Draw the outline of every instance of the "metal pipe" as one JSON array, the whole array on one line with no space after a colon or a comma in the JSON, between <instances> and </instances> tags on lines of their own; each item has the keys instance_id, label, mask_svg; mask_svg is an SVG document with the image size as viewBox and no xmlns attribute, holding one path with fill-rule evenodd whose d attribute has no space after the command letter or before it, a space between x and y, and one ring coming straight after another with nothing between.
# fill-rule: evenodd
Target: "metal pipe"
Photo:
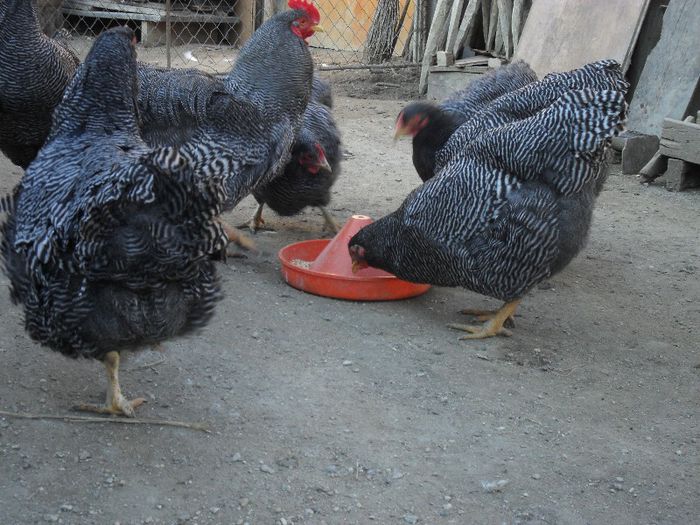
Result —
<instances>
[{"instance_id":1,"label":"metal pipe","mask_svg":"<svg viewBox=\"0 0 700 525\"><path fill-rule=\"evenodd\" d=\"M171 37L171 0L166 0L166 52L167 68L171 68L171 44L172 46Z\"/></svg>"}]
</instances>

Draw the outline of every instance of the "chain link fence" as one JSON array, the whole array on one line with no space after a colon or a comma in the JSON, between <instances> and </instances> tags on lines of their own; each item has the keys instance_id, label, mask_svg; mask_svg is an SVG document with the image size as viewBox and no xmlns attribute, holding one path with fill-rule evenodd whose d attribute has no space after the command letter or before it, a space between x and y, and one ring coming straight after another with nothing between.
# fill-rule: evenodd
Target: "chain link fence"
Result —
<instances>
[{"instance_id":1,"label":"chain link fence","mask_svg":"<svg viewBox=\"0 0 700 525\"><path fill-rule=\"evenodd\" d=\"M35 0L44 31L49 35L59 31L79 56L84 58L96 36L109 27L126 24L136 31L140 41L139 58L144 62L171 67L196 67L215 73L227 72L235 60L236 51L265 19L286 8L286 0ZM309 41L312 54L319 66L344 68L373 63L399 62L408 55L408 44L411 37L414 0L315 0L325 32L316 34Z\"/></svg>"}]
</instances>

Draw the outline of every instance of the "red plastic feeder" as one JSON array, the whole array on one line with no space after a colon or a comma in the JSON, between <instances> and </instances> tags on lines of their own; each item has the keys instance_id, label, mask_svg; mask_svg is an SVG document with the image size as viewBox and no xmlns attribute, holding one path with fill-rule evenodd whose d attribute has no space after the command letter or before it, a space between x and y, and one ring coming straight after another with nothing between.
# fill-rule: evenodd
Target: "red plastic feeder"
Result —
<instances>
[{"instance_id":1,"label":"red plastic feeder","mask_svg":"<svg viewBox=\"0 0 700 525\"><path fill-rule=\"evenodd\" d=\"M431 285L410 283L380 269L366 268L352 274L352 263L348 250L348 242L361 228L373 222L371 218L361 215L354 215L346 223L338 234L331 240L324 239L304 241L289 245L281 249L278 255L282 265L282 273L286 282L293 287L306 292L322 296L349 300L366 301L379 301L404 299L421 295L429 289Z\"/></svg>"}]
</instances>

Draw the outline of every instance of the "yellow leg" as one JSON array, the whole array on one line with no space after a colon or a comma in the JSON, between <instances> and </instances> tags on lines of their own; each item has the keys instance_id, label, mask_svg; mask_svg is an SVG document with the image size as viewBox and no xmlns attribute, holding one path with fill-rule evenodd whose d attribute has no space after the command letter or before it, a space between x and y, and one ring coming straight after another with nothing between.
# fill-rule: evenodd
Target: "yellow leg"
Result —
<instances>
[{"instance_id":1,"label":"yellow leg","mask_svg":"<svg viewBox=\"0 0 700 525\"><path fill-rule=\"evenodd\" d=\"M234 243L243 248L250 251L257 251L257 247L253 240L251 239L242 232L219 218L218 220L230 242Z\"/></svg>"},{"instance_id":2,"label":"yellow leg","mask_svg":"<svg viewBox=\"0 0 700 525\"><path fill-rule=\"evenodd\" d=\"M264 207L264 203L260 203L253 216L249 221L238 226L238 228L247 228L254 233L263 228L265 221L262 216L262 214ZM270 228L265 228L271 231L275 231Z\"/></svg>"},{"instance_id":3,"label":"yellow leg","mask_svg":"<svg viewBox=\"0 0 700 525\"><path fill-rule=\"evenodd\" d=\"M103 360L107 375L109 386L107 392L106 401L104 406L99 406L84 404L75 407L75 410L93 412L103 414L120 415L133 418L135 414L134 410L146 401L144 398L139 398L129 401L122 395L119 383L118 372L120 360L119 352L111 351L106 354Z\"/></svg>"},{"instance_id":4,"label":"yellow leg","mask_svg":"<svg viewBox=\"0 0 700 525\"><path fill-rule=\"evenodd\" d=\"M334 233L338 233L341 228L332 215L324 206L318 206L324 218L325 225L330 231Z\"/></svg>"},{"instance_id":5,"label":"yellow leg","mask_svg":"<svg viewBox=\"0 0 700 525\"><path fill-rule=\"evenodd\" d=\"M504 323L513 315L520 301L520 299L506 303L496 312L491 316L487 322L480 326L457 324L449 324L448 327L454 329L469 332L469 334L459 339L479 339L496 336L497 335L508 336L512 335L511 332L503 327Z\"/></svg>"}]
</instances>

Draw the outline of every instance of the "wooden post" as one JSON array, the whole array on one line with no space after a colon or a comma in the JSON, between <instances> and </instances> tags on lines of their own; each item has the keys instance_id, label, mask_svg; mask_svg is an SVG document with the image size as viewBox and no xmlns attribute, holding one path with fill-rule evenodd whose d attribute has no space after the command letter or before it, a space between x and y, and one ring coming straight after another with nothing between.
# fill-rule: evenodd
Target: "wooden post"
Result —
<instances>
[{"instance_id":1,"label":"wooden post","mask_svg":"<svg viewBox=\"0 0 700 525\"><path fill-rule=\"evenodd\" d=\"M498 4L497 0L491 0L490 12L489 17L489 26L488 35L485 34L486 40L486 50L495 50L495 38L498 25Z\"/></svg>"},{"instance_id":2,"label":"wooden post","mask_svg":"<svg viewBox=\"0 0 700 525\"><path fill-rule=\"evenodd\" d=\"M445 48L446 51L451 52L453 49L458 36L460 19L465 0L454 0L450 15L447 37Z\"/></svg>"},{"instance_id":3,"label":"wooden post","mask_svg":"<svg viewBox=\"0 0 700 525\"><path fill-rule=\"evenodd\" d=\"M454 56L459 56L459 53L462 47L469 44L476 23L478 8L482 4L482 0L469 0L459 30L457 37L452 50Z\"/></svg>"},{"instance_id":4,"label":"wooden post","mask_svg":"<svg viewBox=\"0 0 700 525\"><path fill-rule=\"evenodd\" d=\"M523 8L524 0L514 0L513 7L511 23L513 40L513 47L514 53L517 48L519 41L520 34L522 29L522 24Z\"/></svg>"},{"instance_id":5,"label":"wooden post","mask_svg":"<svg viewBox=\"0 0 700 525\"><path fill-rule=\"evenodd\" d=\"M439 47L445 41L447 30L447 16L452 0L437 0L437 2L423 56L419 86L419 94L425 94L427 90L427 81L430 67L432 63L433 56Z\"/></svg>"},{"instance_id":6,"label":"wooden post","mask_svg":"<svg viewBox=\"0 0 700 525\"><path fill-rule=\"evenodd\" d=\"M497 0L498 5L499 25L501 29L500 33L503 41L506 59L510 59L511 55L511 42L510 38L511 24L512 4L512 0Z\"/></svg>"}]
</instances>

